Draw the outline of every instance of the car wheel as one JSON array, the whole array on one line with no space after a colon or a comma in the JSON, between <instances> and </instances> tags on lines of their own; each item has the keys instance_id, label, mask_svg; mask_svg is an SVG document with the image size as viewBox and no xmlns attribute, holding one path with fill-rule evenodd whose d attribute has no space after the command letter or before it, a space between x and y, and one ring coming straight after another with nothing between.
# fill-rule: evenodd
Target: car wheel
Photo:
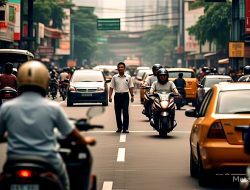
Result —
<instances>
[{"instance_id":1,"label":"car wheel","mask_svg":"<svg viewBox=\"0 0 250 190\"><path fill-rule=\"evenodd\" d=\"M68 107L73 106L73 102L71 101L69 101L71 100L67 98L67 105Z\"/></svg>"},{"instance_id":2,"label":"car wheel","mask_svg":"<svg viewBox=\"0 0 250 190\"><path fill-rule=\"evenodd\" d=\"M195 161L192 154L192 152L190 149L190 173L191 177L198 177L198 165Z\"/></svg>"},{"instance_id":3,"label":"car wheel","mask_svg":"<svg viewBox=\"0 0 250 190\"><path fill-rule=\"evenodd\" d=\"M108 101L106 101L101 104L104 106L108 106Z\"/></svg>"},{"instance_id":4,"label":"car wheel","mask_svg":"<svg viewBox=\"0 0 250 190\"><path fill-rule=\"evenodd\" d=\"M200 153L198 151L198 182L201 187L205 187L209 184L209 180L210 176L209 177L208 171L205 171L202 164Z\"/></svg>"}]
</instances>

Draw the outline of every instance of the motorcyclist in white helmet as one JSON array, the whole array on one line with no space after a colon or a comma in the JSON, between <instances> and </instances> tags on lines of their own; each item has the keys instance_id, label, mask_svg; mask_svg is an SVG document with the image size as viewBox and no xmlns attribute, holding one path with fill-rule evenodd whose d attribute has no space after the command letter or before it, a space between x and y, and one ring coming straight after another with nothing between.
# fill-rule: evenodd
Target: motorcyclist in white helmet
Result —
<instances>
[{"instance_id":1,"label":"motorcyclist in white helmet","mask_svg":"<svg viewBox=\"0 0 250 190\"><path fill-rule=\"evenodd\" d=\"M12 100L7 102L1 107L0 114L0 135L2 138L7 135L8 142L7 155L7 160L20 155L37 156L44 158L52 165L57 172L57 174L66 190L70 189L69 179L65 167L65 165L58 151L59 146L55 134L56 128L63 136L67 137L84 146L88 144L95 144L95 139L92 137L83 137L76 128L70 124L64 112L58 104L45 98L47 88L49 81L49 72L45 66L39 61L32 60L25 63L19 69L17 78L18 82L18 89L20 93L20 96Z\"/></svg>"}]
</instances>

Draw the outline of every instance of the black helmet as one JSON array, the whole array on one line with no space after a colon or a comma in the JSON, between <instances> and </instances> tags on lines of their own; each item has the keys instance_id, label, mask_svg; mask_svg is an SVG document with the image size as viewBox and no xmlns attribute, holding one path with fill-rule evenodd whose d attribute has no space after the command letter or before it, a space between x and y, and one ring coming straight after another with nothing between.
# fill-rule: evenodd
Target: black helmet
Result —
<instances>
[{"instance_id":1,"label":"black helmet","mask_svg":"<svg viewBox=\"0 0 250 190\"><path fill-rule=\"evenodd\" d=\"M169 75L168 71L164 68L160 68L157 72L157 78L159 83L162 84L163 84L167 83L169 76ZM161 76L163 75L167 76L165 80L161 80L160 77Z\"/></svg>"},{"instance_id":2,"label":"black helmet","mask_svg":"<svg viewBox=\"0 0 250 190\"><path fill-rule=\"evenodd\" d=\"M152 71L155 76L157 72L160 68L161 68L163 67L159 64L154 64L152 67Z\"/></svg>"},{"instance_id":3,"label":"black helmet","mask_svg":"<svg viewBox=\"0 0 250 190\"><path fill-rule=\"evenodd\" d=\"M244 67L243 70L244 75L249 75L250 73L250 66L248 65Z\"/></svg>"}]
</instances>

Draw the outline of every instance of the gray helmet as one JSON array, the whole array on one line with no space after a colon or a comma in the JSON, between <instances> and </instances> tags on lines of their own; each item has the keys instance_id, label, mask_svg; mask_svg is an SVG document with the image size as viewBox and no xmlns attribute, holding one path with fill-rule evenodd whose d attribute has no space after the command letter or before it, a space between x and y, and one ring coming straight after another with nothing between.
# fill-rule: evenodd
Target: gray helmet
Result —
<instances>
[{"instance_id":1,"label":"gray helmet","mask_svg":"<svg viewBox=\"0 0 250 190\"><path fill-rule=\"evenodd\" d=\"M169 75L168 71L164 68L160 68L157 72L157 78L159 83L162 84L163 84L167 83L169 76ZM161 80L160 77L161 76L163 75L167 76L165 80Z\"/></svg>"}]
</instances>

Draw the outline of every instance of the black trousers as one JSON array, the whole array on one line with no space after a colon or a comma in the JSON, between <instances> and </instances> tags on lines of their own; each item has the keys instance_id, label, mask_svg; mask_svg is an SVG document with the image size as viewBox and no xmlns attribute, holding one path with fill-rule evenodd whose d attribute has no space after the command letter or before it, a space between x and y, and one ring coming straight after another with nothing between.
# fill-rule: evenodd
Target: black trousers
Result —
<instances>
[{"instance_id":1,"label":"black trousers","mask_svg":"<svg viewBox=\"0 0 250 190\"><path fill-rule=\"evenodd\" d=\"M115 115L116 115L117 128L122 130L128 130L129 124L129 93L115 93L114 98ZM123 122L122 119L122 113L123 115Z\"/></svg>"}]
</instances>

